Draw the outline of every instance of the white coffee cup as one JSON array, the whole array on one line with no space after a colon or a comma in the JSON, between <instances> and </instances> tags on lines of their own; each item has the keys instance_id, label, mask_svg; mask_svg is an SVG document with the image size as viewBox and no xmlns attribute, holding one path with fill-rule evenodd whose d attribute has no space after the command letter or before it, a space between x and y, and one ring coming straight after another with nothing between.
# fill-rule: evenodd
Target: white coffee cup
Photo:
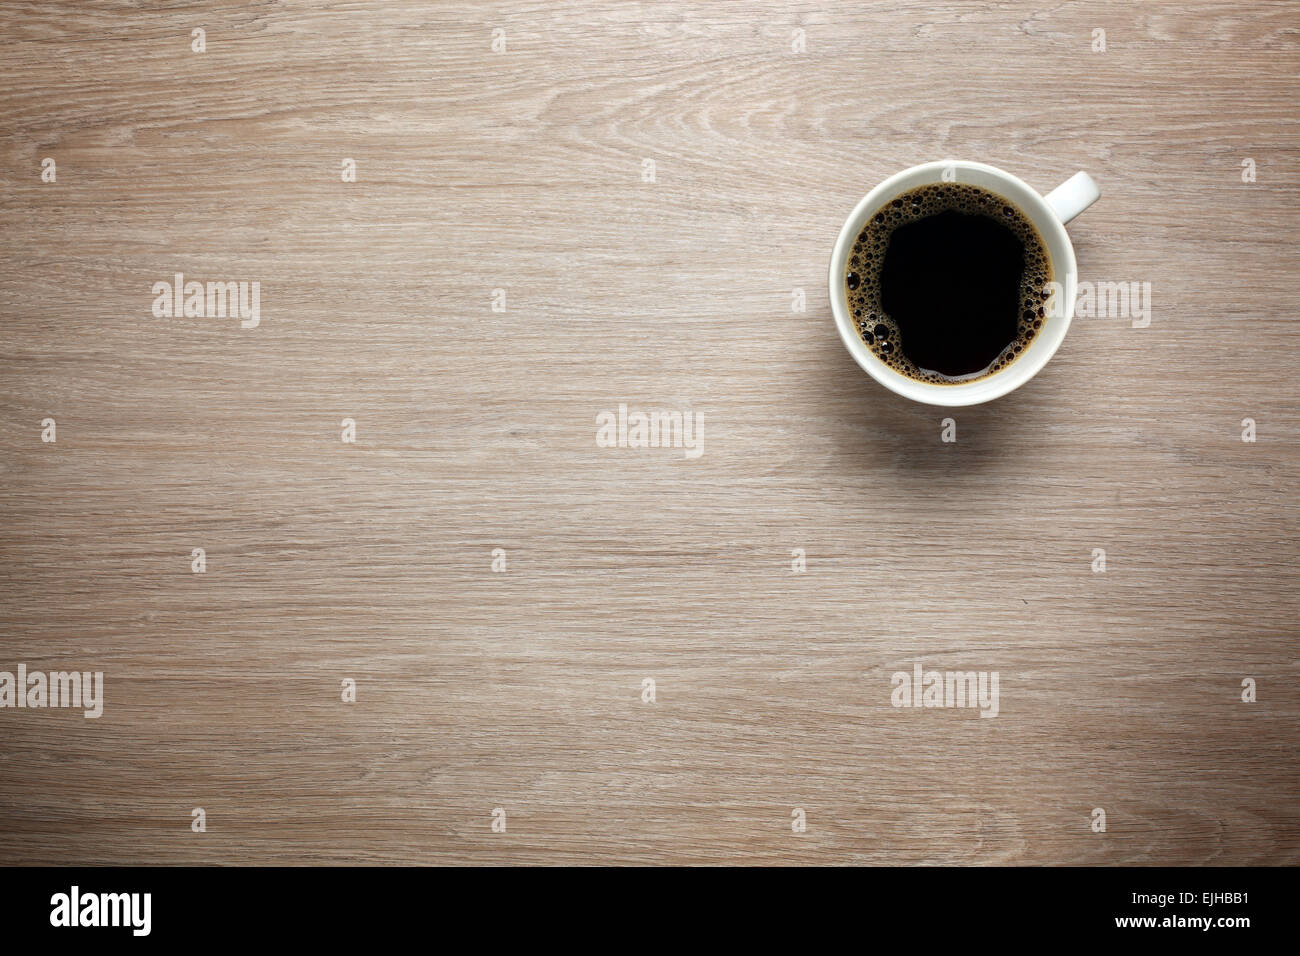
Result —
<instances>
[{"instance_id":1,"label":"white coffee cup","mask_svg":"<svg viewBox=\"0 0 1300 956\"><path fill-rule=\"evenodd\" d=\"M1044 197L1015 176L992 166L974 162L948 161L918 165L895 174L876 186L859 202L842 227L832 253L829 271L830 302L841 338L856 362L881 384L900 395L924 403L947 406L965 406L986 402L1007 394L1033 377L1050 359L1063 340L1073 315L1077 284L1076 262L1073 248L1064 226L1099 198L1101 190L1089 175L1080 171ZM1052 263L1053 280L1062 287L1048 311L1042 328L1022 353L1007 366L985 378L958 384L934 384L911 379L885 363L864 343L857 330L850 311L845 286L846 265L854 244L871 216L901 194L918 186L943 182L958 182L982 187L1006 198L1029 218L1046 244Z\"/></svg>"}]
</instances>

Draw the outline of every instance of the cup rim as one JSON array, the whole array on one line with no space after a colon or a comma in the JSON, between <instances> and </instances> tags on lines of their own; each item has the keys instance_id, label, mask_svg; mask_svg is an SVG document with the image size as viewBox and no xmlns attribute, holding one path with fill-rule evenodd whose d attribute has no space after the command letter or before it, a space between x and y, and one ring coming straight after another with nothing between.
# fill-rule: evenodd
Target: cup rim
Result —
<instances>
[{"instance_id":1,"label":"cup rim","mask_svg":"<svg viewBox=\"0 0 1300 956\"><path fill-rule=\"evenodd\" d=\"M924 163L906 168L881 181L858 202L841 227L830 259L829 288L833 315L841 338L858 365L879 383L895 393L925 404L953 407L980 404L1004 396L1033 378L1057 352L1073 318L1077 281L1077 266L1073 248L1064 226L1040 192L1012 174L991 165L971 161L947 160ZM980 172L1009 186L1016 195L1003 196L1024 211L1051 250L1064 252L1063 262L1053 261L1053 279L1062 284L1064 303L1059 315L1053 317L1022 355L996 374L973 382L952 385L921 382L904 375L881 361L861 339L850 317L843 277L849 253L865 222L878 208L904 190L898 187L922 175L937 174L950 167ZM912 186L938 180L918 179ZM983 186L1002 195L996 187Z\"/></svg>"}]
</instances>

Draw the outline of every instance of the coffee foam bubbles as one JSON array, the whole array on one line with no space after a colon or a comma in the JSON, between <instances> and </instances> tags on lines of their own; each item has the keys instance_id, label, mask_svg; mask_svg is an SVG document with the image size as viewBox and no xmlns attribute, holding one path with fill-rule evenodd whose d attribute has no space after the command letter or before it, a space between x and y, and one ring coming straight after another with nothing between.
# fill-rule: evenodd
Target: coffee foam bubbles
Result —
<instances>
[{"instance_id":1,"label":"coffee foam bubbles","mask_svg":"<svg viewBox=\"0 0 1300 956\"><path fill-rule=\"evenodd\" d=\"M911 379L938 384L959 384L985 378L1009 366L1028 346L1040 331L1046 317L1047 284L1053 280L1052 264L1045 243L1026 215L1009 200L979 186L954 183L934 183L917 187L900 195L877 210L861 231L850 253L845 279L849 309L859 336L880 360ZM918 367L906 357L899 328L881 306L881 271L891 236L898 227L948 211L985 216L1005 225L1024 246L1024 264L1019 291L1020 311L1016 337L991 364L981 372L956 378Z\"/></svg>"}]
</instances>

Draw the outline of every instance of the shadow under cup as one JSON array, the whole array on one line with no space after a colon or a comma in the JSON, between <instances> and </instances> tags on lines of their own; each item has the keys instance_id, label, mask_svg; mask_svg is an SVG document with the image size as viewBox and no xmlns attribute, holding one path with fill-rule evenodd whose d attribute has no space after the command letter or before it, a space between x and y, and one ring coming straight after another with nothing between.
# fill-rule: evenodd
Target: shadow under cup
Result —
<instances>
[{"instance_id":1,"label":"shadow under cup","mask_svg":"<svg viewBox=\"0 0 1300 956\"><path fill-rule=\"evenodd\" d=\"M929 163L909 168L881 182L860 201L841 228L829 266L829 292L835 321L843 342L862 369L891 391L920 402L946 406L975 405L1005 395L1033 377L1045 365L1060 345L1071 322L1077 285L1076 262L1072 246L1062 222L1041 194L1013 175L984 164L954 161ZM934 384L912 379L881 361L861 339L851 316L845 288L845 272L855 241L874 213L900 195L919 186L952 181L981 187L1001 196L1020 209L1037 230L1051 259L1052 280L1058 285L1046 311L1043 326L1019 356L1006 367L985 378L956 384Z\"/></svg>"}]
</instances>

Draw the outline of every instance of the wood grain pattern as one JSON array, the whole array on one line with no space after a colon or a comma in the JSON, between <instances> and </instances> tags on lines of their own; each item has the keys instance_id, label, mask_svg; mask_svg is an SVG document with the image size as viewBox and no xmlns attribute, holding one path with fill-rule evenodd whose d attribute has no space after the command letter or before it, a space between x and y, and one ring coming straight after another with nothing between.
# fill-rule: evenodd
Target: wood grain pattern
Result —
<instances>
[{"instance_id":1,"label":"wood grain pattern","mask_svg":"<svg viewBox=\"0 0 1300 956\"><path fill-rule=\"evenodd\" d=\"M1297 480L1298 48L1296 3L762 3L396 3L17 4L0 12L0 506L0 668L103 670L107 701L98 721L67 710L0 710L0 863L1296 863L1300 858ZM999 165L1044 190L1086 168L1104 197L1071 227L1082 279L1152 283L1152 324L1080 318L1044 373L1006 400L957 412L958 442L940 442L941 411L891 397L859 371L835 337L824 268L842 219L869 186L902 167L954 155ZM890 707L890 673L925 666L1001 673L1001 715ZM262 323L152 317L150 286L174 275L261 282ZM594 416L621 404L702 414L703 456L597 447ZM1259 681L1256 704L1238 700L1243 677ZM207 833L190 832L191 808L207 810ZM1090 832L1092 808L1106 808L1108 832ZM357 160L358 182L340 182L342 158ZM207 549L207 573L189 571L194 547ZM357 420L357 443L340 441L342 418ZM359 682L356 704L339 701L346 677ZM57 183L39 180L45 156L57 160ZM57 443L41 442L43 418L57 419ZM1107 550L1108 571L1091 572L1092 548ZM508 572L491 572L492 549L506 549ZM206 53L190 52L192 28L206 30Z\"/></svg>"}]
</instances>

